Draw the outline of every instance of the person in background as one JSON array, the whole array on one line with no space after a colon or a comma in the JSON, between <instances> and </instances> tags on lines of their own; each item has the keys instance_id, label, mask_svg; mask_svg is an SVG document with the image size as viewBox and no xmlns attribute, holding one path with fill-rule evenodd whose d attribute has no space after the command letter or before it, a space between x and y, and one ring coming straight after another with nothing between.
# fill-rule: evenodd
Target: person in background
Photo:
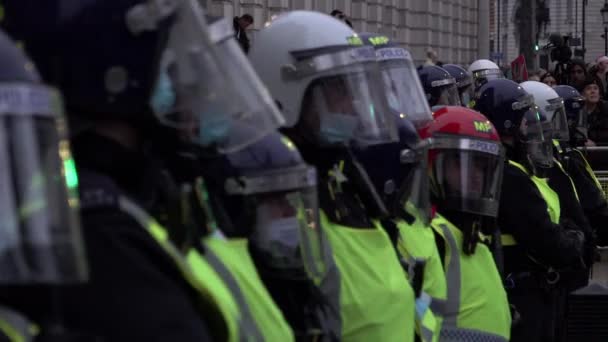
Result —
<instances>
[{"instance_id":1,"label":"person in background","mask_svg":"<svg viewBox=\"0 0 608 342\"><path fill-rule=\"evenodd\" d=\"M572 60L571 64L568 67L567 72L568 76L569 84L581 92L584 86L587 75L587 71L586 66L584 62L580 60Z\"/></svg>"},{"instance_id":2,"label":"person in background","mask_svg":"<svg viewBox=\"0 0 608 342\"><path fill-rule=\"evenodd\" d=\"M598 79L593 76L589 76L586 80L582 87L581 92L585 100L583 111L587 114L589 125L589 140L590 140L597 145L604 145L608 144L608 105L601 97L601 86Z\"/></svg>"},{"instance_id":3,"label":"person in background","mask_svg":"<svg viewBox=\"0 0 608 342\"><path fill-rule=\"evenodd\" d=\"M539 68L536 73L536 76L537 74L539 78L542 78L545 74L549 73L549 70L546 70L542 68Z\"/></svg>"},{"instance_id":4,"label":"person in background","mask_svg":"<svg viewBox=\"0 0 608 342\"><path fill-rule=\"evenodd\" d=\"M330 13L331 16L336 18L342 21L348 25L349 27L353 28L353 26L349 19L347 17L341 10L335 9Z\"/></svg>"},{"instance_id":5,"label":"person in background","mask_svg":"<svg viewBox=\"0 0 608 342\"><path fill-rule=\"evenodd\" d=\"M240 17L234 17L233 21L233 25L235 33L235 37L241 47L246 54L248 53L250 46L250 42L246 32L247 27L248 27L254 23L253 17L249 14L245 14Z\"/></svg>"},{"instance_id":6,"label":"person in background","mask_svg":"<svg viewBox=\"0 0 608 342\"><path fill-rule=\"evenodd\" d=\"M437 52L431 48L430 47L427 51L427 58L424 64L424 66L439 65L438 63L438 59Z\"/></svg>"},{"instance_id":7,"label":"person in background","mask_svg":"<svg viewBox=\"0 0 608 342\"><path fill-rule=\"evenodd\" d=\"M557 85L557 81L553 74L548 72L547 72L540 78L540 82L544 83L551 87L553 87Z\"/></svg>"},{"instance_id":8,"label":"person in background","mask_svg":"<svg viewBox=\"0 0 608 342\"><path fill-rule=\"evenodd\" d=\"M589 74L598 80L597 84L600 88L600 95L603 100L606 100L608 97L607 76L608 70L608 56L600 56L596 61L595 65L589 69Z\"/></svg>"}]
</instances>

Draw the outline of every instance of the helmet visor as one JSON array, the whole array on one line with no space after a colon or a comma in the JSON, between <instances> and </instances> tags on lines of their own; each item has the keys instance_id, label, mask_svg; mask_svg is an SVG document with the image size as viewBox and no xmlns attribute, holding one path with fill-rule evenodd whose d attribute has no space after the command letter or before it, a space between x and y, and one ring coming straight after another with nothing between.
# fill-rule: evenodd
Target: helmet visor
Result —
<instances>
[{"instance_id":1,"label":"helmet visor","mask_svg":"<svg viewBox=\"0 0 608 342\"><path fill-rule=\"evenodd\" d=\"M80 282L87 280L87 270L78 214L78 179L69 145L66 125L61 107L60 94L48 87L17 84L0 85L0 163L3 167L0 177L0 209L2 220L0 228L0 284L30 284L35 283L56 284Z\"/></svg>"},{"instance_id":2,"label":"helmet visor","mask_svg":"<svg viewBox=\"0 0 608 342\"><path fill-rule=\"evenodd\" d=\"M584 143L588 138L588 117L587 112L583 110L584 102L584 98L580 97L576 97L566 102L566 114L571 137L574 141L572 142L576 144Z\"/></svg>"},{"instance_id":3,"label":"helmet visor","mask_svg":"<svg viewBox=\"0 0 608 342\"><path fill-rule=\"evenodd\" d=\"M434 104L434 106L460 106L461 104L460 97L457 86L454 84L438 87L437 103Z\"/></svg>"},{"instance_id":4,"label":"helmet visor","mask_svg":"<svg viewBox=\"0 0 608 342\"><path fill-rule=\"evenodd\" d=\"M504 76L500 69L483 69L485 70L480 70L473 72L473 76L474 82L476 87L480 87L482 85L486 82L495 79L499 79L504 78Z\"/></svg>"},{"instance_id":5,"label":"helmet visor","mask_svg":"<svg viewBox=\"0 0 608 342\"><path fill-rule=\"evenodd\" d=\"M433 163L432 177L435 194L451 209L486 216L497 217L504 160L504 150L500 143L493 141L463 138L445 137L438 137L433 139L433 148L438 150Z\"/></svg>"},{"instance_id":6,"label":"helmet visor","mask_svg":"<svg viewBox=\"0 0 608 342\"><path fill-rule=\"evenodd\" d=\"M421 84L414 64L409 54L405 49L397 48L384 48L376 51L388 100L389 105L392 110L404 115L404 117L413 122L416 127L422 127L432 120L432 113L425 98L425 94Z\"/></svg>"},{"instance_id":7,"label":"helmet visor","mask_svg":"<svg viewBox=\"0 0 608 342\"><path fill-rule=\"evenodd\" d=\"M226 183L226 190L228 194L249 196L253 197L256 204L256 221L251 240L254 248L262 258L261 262L270 269L281 273L287 277L301 277L306 275L317 282L324 277L327 268L325 262L327 258L324 253L327 249L321 230L316 188L316 172L314 168L304 167L295 168L242 177L237 180L229 179Z\"/></svg>"},{"instance_id":8,"label":"helmet visor","mask_svg":"<svg viewBox=\"0 0 608 342\"><path fill-rule=\"evenodd\" d=\"M470 85L460 88L459 89L461 105L470 108L474 107L473 106L472 102L474 98L474 91L473 84L468 84Z\"/></svg>"},{"instance_id":9,"label":"helmet visor","mask_svg":"<svg viewBox=\"0 0 608 342\"><path fill-rule=\"evenodd\" d=\"M541 168L550 168L553 164L553 154L552 131L553 127L544 115L534 106L524 114L520 127L520 132L522 136L522 141L526 146L529 157L534 165Z\"/></svg>"},{"instance_id":10,"label":"helmet visor","mask_svg":"<svg viewBox=\"0 0 608 342\"><path fill-rule=\"evenodd\" d=\"M325 242L320 231L319 212L315 186L295 191L260 194L256 196L256 222L254 231L251 238L253 245L263 258L262 262L272 270L279 272L284 276L295 278L307 276L317 283L324 277L327 269L324 256Z\"/></svg>"},{"instance_id":11,"label":"helmet visor","mask_svg":"<svg viewBox=\"0 0 608 342\"><path fill-rule=\"evenodd\" d=\"M561 98L556 98L548 101L548 106L545 106L543 114L551 121L553 132L553 137L558 140L563 141L569 141L569 135L568 122L563 99Z\"/></svg>"},{"instance_id":12,"label":"helmet visor","mask_svg":"<svg viewBox=\"0 0 608 342\"><path fill-rule=\"evenodd\" d=\"M398 141L397 132L392 114L389 108L373 50L371 49L372 59L367 59L367 62L338 66L326 72L327 76L318 77L308 88L304 97L302 113L304 121L317 136L317 140L322 144L347 143L354 140L362 146L393 142ZM330 55L325 55L326 59L331 59ZM336 57L340 59L341 52ZM334 62L339 65L339 60Z\"/></svg>"},{"instance_id":13,"label":"helmet visor","mask_svg":"<svg viewBox=\"0 0 608 342\"><path fill-rule=\"evenodd\" d=\"M175 21L171 27L166 48L162 53L157 81L151 99L151 106L162 123L179 129L184 140L204 146L216 146L220 152L231 152L241 149L279 127L283 122L283 118L271 97L233 38L231 25L224 19L208 25L198 2L193 0L182 1L177 10Z\"/></svg>"},{"instance_id":14,"label":"helmet visor","mask_svg":"<svg viewBox=\"0 0 608 342\"><path fill-rule=\"evenodd\" d=\"M400 208L404 208L410 214L414 216L426 225L430 223L431 214L430 191L428 172L428 154L429 144L425 142L421 142L413 149L401 150L400 162L409 172L400 187L399 197L399 204Z\"/></svg>"}]
</instances>

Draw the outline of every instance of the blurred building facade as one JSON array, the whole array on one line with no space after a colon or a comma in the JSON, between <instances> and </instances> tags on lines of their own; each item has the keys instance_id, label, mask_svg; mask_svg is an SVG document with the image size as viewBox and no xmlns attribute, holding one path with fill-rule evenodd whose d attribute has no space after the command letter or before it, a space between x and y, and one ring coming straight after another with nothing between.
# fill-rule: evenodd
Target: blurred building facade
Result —
<instances>
[{"instance_id":1,"label":"blurred building facade","mask_svg":"<svg viewBox=\"0 0 608 342\"><path fill-rule=\"evenodd\" d=\"M563 37L567 37L572 51L572 58L583 58L588 62L594 62L597 57L604 54L604 29L600 11L606 0L490 0L490 45L491 53L498 62L508 63L524 51L528 50L534 54L534 67L550 67L554 64L550 60L550 50L542 48L550 43L550 35L555 34ZM532 46L522 45L522 35L529 35L533 42ZM532 31L522 32L521 28L526 26L525 20L532 20ZM529 17L521 14L532 11ZM539 51L534 51L537 46Z\"/></svg>"},{"instance_id":2,"label":"blurred building facade","mask_svg":"<svg viewBox=\"0 0 608 342\"><path fill-rule=\"evenodd\" d=\"M425 62L427 50L432 49L436 51L440 61L447 63L468 64L481 56L489 58L489 23L490 17L489 0L369 0L365 1L361 0L201 0L212 15L232 18L247 13L251 14L255 21L249 35L254 45L256 32L274 15L291 10L303 9L329 13L334 9L339 9L347 15L353 24L355 30L381 33L395 40L410 50L417 64Z\"/></svg>"}]
</instances>

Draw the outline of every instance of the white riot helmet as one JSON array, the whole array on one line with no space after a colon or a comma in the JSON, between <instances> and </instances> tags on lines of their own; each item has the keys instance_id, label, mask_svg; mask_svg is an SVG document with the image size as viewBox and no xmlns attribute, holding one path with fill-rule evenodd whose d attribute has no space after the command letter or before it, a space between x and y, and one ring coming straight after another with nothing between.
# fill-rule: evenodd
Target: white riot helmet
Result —
<instances>
[{"instance_id":1,"label":"white riot helmet","mask_svg":"<svg viewBox=\"0 0 608 342\"><path fill-rule=\"evenodd\" d=\"M255 43L249 54L251 62L276 101L281 105L286 122L284 127L292 127L298 124L311 132L310 137L318 144L344 143L353 140L366 145L397 141L397 136L393 117L389 115L389 110L380 73L376 61L376 54L372 47L364 46L360 37L349 27L342 22L323 13L306 11L294 11L280 15L267 24L257 35Z\"/></svg>"},{"instance_id":2,"label":"white riot helmet","mask_svg":"<svg viewBox=\"0 0 608 342\"><path fill-rule=\"evenodd\" d=\"M488 80L500 78L504 78L503 74L497 64L489 60L485 59L480 59L475 61L469 66L468 71L472 76L475 84L475 88L477 88L484 84Z\"/></svg>"},{"instance_id":3,"label":"white riot helmet","mask_svg":"<svg viewBox=\"0 0 608 342\"><path fill-rule=\"evenodd\" d=\"M533 95L535 103L539 109L546 117L551 126L553 138L562 141L569 141L569 133L567 117L563 100L553 88L541 82L533 81L527 81L520 84L529 94Z\"/></svg>"}]
</instances>

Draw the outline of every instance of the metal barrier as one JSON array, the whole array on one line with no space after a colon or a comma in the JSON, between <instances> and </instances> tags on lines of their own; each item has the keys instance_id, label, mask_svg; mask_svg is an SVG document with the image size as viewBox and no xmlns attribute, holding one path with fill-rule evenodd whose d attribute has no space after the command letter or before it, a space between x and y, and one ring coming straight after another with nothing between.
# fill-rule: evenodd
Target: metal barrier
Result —
<instances>
[{"instance_id":1,"label":"metal barrier","mask_svg":"<svg viewBox=\"0 0 608 342\"><path fill-rule=\"evenodd\" d=\"M603 189L605 194L608 194L608 146L595 146L591 147L580 147L579 150L584 154L585 154L595 174Z\"/></svg>"},{"instance_id":2,"label":"metal barrier","mask_svg":"<svg viewBox=\"0 0 608 342\"><path fill-rule=\"evenodd\" d=\"M591 282L595 283L599 283L604 285L608 285L608 247L598 247L598 251L600 256L600 260L594 264L591 273Z\"/></svg>"},{"instance_id":3,"label":"metal barrier","mask_svg":"<svg viewBox=\"0 0 608 342\"><path fill-rule=\"evenodd\" d=\"M608 194L608 171L596 171L594 170L596 177L600 183L604 192L604 194Z\"/></svg>"},{"instance_id":4,"label":"metal barrier","mask_svg":"<svg viewBox=\"0 0 608 342\"><path fill-rule=\"evenodd\" d=\"M605 194L608 194L608 146L597 146L593 147L586 147L580 148L581 152L586 155L595 175L597 178ZM600 283L608 286L608 247L599 247L600 260L593 265L591 276L591 281L595 283Z\"/></svg>"}]
</instances>

